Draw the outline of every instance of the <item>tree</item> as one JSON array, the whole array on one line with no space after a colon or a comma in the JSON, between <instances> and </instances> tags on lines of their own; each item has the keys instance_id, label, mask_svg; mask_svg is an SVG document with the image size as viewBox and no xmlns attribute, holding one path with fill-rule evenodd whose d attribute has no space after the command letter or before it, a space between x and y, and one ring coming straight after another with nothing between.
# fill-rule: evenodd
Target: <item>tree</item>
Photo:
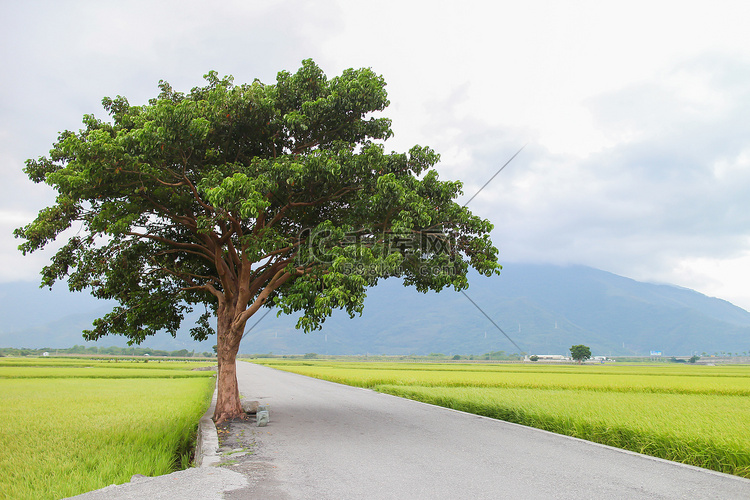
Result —
<instances>
[{"instance_id":1,"label":"tree","mask_svg":"<svg viewBox=\"0 0 750 500\"><path fill-rule=\"evenodd\" d=\"M161 330L175 336L185 314L201 304L205 309L190 334L198 341L216 333L218 368L217 422L242 415L234 367L247 320L263 307L276 307L280 313L302 312L297 327L307 332L318 329L334 309L345 309L351 317L362 311L366 290L383 278L396 277L421 292L449 287L465 290L469 265L486 277L499 272L497 252L488 235L493 226L453 201L461 192L461 182L440 181L433 167L440 157L428 147L415 146L407 153L385 153L383 142L393 134L388 118L372 116L388 106L384 80L369 69L348 70L329 80L312 60L306 60L295 74L280 71L275 84L234 84L232 77L219 78L214 71L205 75L206 85L181 94L161 80L159 96L141 106L130 105L125 97L102 99L111 123L85 114L83 130L62 132L47 157L27 161L25 171L33 182L45 182L57 191L56 203L40 211L35 221L15 231L24 254L43 248L58 237L67 240L42 270L42 287L65 278L71 291L89 290L98 298L116 300L119 304L82 335L89 341L117 333L136 344Z\"/></svg>"},{"instance_id":2,"label":"tree","mask_svg":"<svg viewBox=\"0 0 750 500\"><path fill-rule=\"evenodd\" d=\"M575 360L580 364L590 358L591 358L591 352L589 347L584 345L573 345L570 349L571 357Z\"/></svg>"}]
</instances>

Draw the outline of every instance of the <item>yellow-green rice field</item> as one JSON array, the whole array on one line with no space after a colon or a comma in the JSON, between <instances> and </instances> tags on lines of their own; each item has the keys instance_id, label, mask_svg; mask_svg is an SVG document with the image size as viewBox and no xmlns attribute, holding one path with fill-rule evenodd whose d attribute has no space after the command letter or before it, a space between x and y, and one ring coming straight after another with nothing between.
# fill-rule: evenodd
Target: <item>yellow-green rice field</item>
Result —
<instances>
[{"instance_id":1,"label":"yellow-green rice field","mask_svg":"<svg viewBox=\"0 0 750 500\"><path fill-rule=\"evenodd\" d=\"M50 499L71 496L109 485L128 482L133 474L160 475L189 466L198 421L208 406L214 385L213 372L191 370L209 363L93 361L78 359L34 359L0 358L0 498L17 499Z\"/></svg>"}]
</instances>

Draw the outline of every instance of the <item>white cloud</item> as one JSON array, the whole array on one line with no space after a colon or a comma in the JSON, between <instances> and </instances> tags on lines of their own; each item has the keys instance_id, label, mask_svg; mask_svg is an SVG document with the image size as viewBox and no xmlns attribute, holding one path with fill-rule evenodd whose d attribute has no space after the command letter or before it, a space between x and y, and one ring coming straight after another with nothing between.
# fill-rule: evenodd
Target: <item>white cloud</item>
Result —
<instances>
[{"instance_id":1,"label":"white cloud","mask_svg":"<svg viewBox=\"0 0 750 500\"><path fill-rule=\"evenodd\" d=\"M654 276L662 282L673 283L678 282L689 288L700 290L710 296L722 298L748 309L750 304L750 290L747 286L747 276L750 276L750 250L731 258L708 258L704 257L683 259L675 262L673 269L665 268L660 274L652 273L652 280ZM750 248L750 241L747 241L745 248Z\"/></svg>"},{"instance_id":2,"label":"white cloud","mask_svg":"<svg viewBox=\"0 0 750 500\"><path fill-rule=\"evenodd\" d=\"M748 306L742 256L750 250L750 211L746 200L750 187L750 126L747 122L750 88L740 85L730 76L750 70L750 65L730 58L713 59L709 69L704 59L680 62L662 73L665 78L636 84L588 98L587 102L602 134L615 137L609 146L582 155L545 148L539 135L514 162L472 201L471 209L496 223L495 238L506 261L534 261L587 264L641 279L668 281L716 295L718 290ZM455 145L441 167L450 177L464 179L468 198L523 144L518 129L491 126L475 116L452 112L468 98L463 93L443 105L428 128L439 141ZM734 268L736 272L720 272L721 287L679 271L693 261L712 263L705 269Z\"/></svg>"},{"instance_id":3,"label":"white cloud","mask_svg":"<svg viewBox=\"0 0 750 500\"><path fill-rule=\"evenodd\" d=\"M356 2L342 1L290 2L224 2L210 5L198 0L113 3L84 0L61 2L30 1L4 4L0 18L0 40L3 44L0 107L0 196L0 256L9 269L0 279L35 278L41 262L37 257L21 259L9 226L53 201L50 190L30 184L20 172L24 159L45 154L60 130L79 127L83 113L102 115L100 98L120 94L139 104L155 94L158 79L167 79L177 90L190 90L210 68L236 77L236 81L273 81L279 69L295 70L303 58L312 57L332 76L349 67L370 67L385 76L392 105L385 114L393 119L396 136L387 147L402 151L417 143L431 146L442 154L441 178L464 180L465 202L525 143L529 145L469 206L496 224L495 237L504 259L586 264L640 279L661 280L738 298L749 309L742 277L746 276L750 211L745 200L750 189L750 38L746 25L750 7L744 2L693 3L636 1L618 4L597 1L461 2Z\"/></svg>"},{"instance_id":4,"label":"white cloud","mask_svg":"<svg viewBox=\"0 0 750 500\"><path fill-rule=\"evenodd\" d=\"M44 252L37 255L30 255L25 257L16 248L22 241L13 238L12 234L14 230L31 222L35 218L36 214L32 212L0 209L0 234L7 235L2 241L3 243L0 247L0 261L2 265L0 269L0 282L36 280L42 267L48 263L50 252Z\"/></svg>"}]
</instances>

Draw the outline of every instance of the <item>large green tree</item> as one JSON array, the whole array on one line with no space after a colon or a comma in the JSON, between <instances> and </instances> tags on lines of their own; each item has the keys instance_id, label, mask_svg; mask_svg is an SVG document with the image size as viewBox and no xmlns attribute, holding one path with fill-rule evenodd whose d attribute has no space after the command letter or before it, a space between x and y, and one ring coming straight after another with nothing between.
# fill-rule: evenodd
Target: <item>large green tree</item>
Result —
<instances>
[{"instance_id":1,"label":"large green tree","mask_svg":"<svg viewBox=\"0 0 750 500\"><path fill-rule=\"evenodd\" d=\"M102 100L111 122L84 115L84 130L62 133L47 157L27 161L25 171L33 182L45 182L57 192L56 204L41 210L33 222L15 231L24 254L41 249L57 238L65 241L42 272L42 287L65 278L71 291L89 290L98 298L116 300L118 305L83 334L88 341L119 333L135 344L162 330L175 335L186 313L203 304L205 312L191 330L192 337L201 341L217 333L218 397L214 420L221 421L242 415L234 363L248 319L263 307L276 307L282 313L302 312L297 326L307 332L318 328L334 309L344 309L352 316L362 311L366 289L387 277L399 277L420 291L467 288L466 272L470 266L487 276L500 271L496 250L488 236L492 226L453 201L461 191L461 183L441 181L433 169L439 156L427 147L414 147L407 154L386 153L382 142L392 135L390 119L374 116L388 105L384 79L369 69L350 69L329 80L312 60L305 60L297 73L279 72L276 83L235 85L231 77L219 78L214 71L205 76L207 84L182 94L160 81L160 94L145 105L130 105L124 96Z\"/></svg>"}]
</instances>

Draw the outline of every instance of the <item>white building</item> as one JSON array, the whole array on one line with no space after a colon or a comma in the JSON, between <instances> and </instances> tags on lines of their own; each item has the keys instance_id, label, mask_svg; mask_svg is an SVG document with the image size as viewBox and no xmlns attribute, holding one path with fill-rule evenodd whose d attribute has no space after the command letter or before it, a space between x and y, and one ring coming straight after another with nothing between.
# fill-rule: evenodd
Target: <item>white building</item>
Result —
<instances>
[{"instance_id":1,"label":"white building","mask_svg":"<svg viewBox=\"0 0 750 500\"><path fill-rule=\"evenodd\" d=\"M535 355L537 358L537 360L544 361L565 361L569 359L562 355L556 355L542 354L540 355ZM526 355L523 361L530 361L530 356Z\"/></svg>"}]
</instances>

